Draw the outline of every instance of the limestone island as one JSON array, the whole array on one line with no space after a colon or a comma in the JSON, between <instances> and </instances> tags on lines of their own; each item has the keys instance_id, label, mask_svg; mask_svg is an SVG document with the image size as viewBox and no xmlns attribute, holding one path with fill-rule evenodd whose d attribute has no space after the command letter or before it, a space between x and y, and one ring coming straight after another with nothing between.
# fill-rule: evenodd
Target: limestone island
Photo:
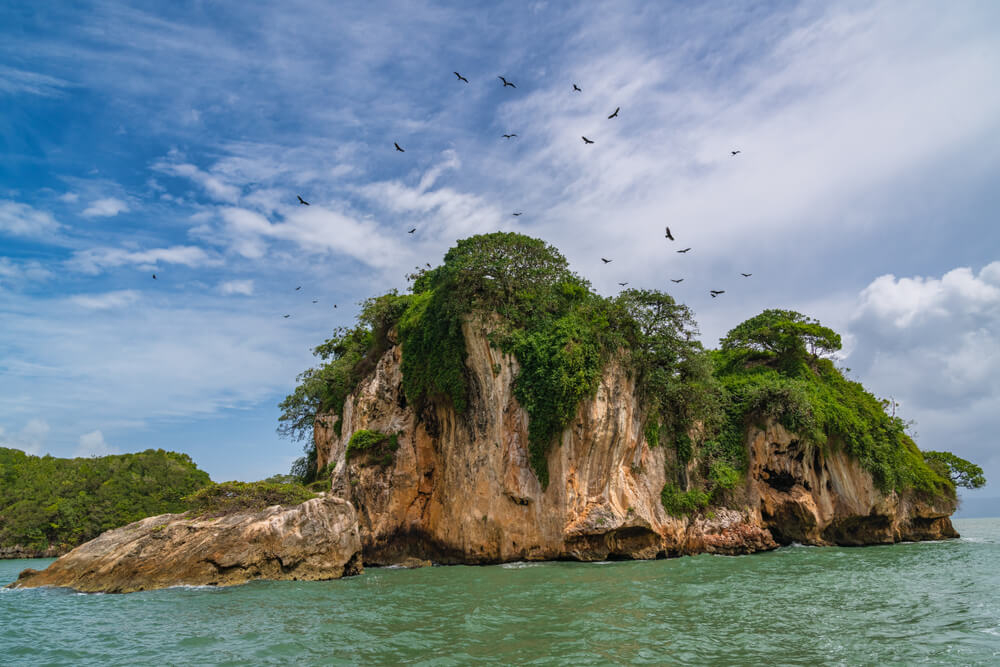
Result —
<instances>
[{"instance_id":1,"label":"limestone island","mask_svg":"<svg viewBox=\"0 0 1000 667\"><path fill-rule=\"evenodd\" d=\"M365 301L355 327L341 329L314 351L322 363L304 372L294 393L283 402L279 431L309 443L295 470L305 481L320 479L324 493L299 505L245 509L214 516L192 513L154 516L108 532L62 556L44 571L26 570L12 587L66 586L83 591L125 592L185 584L230 585L257 579L329 579L361 572L363 564L487 564L523 560L651 559L703 553L748 554L795 542L812 545L865 545L958 537L949 518L956 507L955 481L970 464L946 452L921 452L906 431L906 424L857 382L849 380L830 358L841 346L839 334L794 311L768 310L736 326L711 351L703 348L690 310L665 292L634 288L603 298L548 243L500 231L459 241L439 267L416 271L409 294L392 292Z\"/></svg>"}]
</instances>

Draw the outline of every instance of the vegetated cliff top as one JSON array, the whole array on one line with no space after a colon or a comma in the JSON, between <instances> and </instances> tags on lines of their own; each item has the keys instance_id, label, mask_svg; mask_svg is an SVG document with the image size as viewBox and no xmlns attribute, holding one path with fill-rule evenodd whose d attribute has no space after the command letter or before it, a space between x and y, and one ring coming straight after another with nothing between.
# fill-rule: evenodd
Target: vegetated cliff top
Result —
<instances>
[{"instance_id":1,"label":"vegetated cliff top","mask_svg":"<svg viewBox=\"0 0 1000 667\"><path fill-rule=\"evenodd\" d=\"M17 449L0 448L0 547L20 546L30 551L44 551L52 547L63 551L89 540L103 532L152 515L187 510L183 497L211 483L209 475L198 468L187 454L151 449L138 453L71 459L29 455Z\"/></svg>"},{"instance_id":2,"label":"vegetated cliff top","mask_svg":"<svg viewBox=\"0 0 1000 667\"><path fill-rule=\"evenodd\" d=\"M390 293L366 300L355 327L339 329L313 352L324 362L300 374L297 389L282 402L278 433L307 441L306 456L296 462L293 473L307 480L315 476L315 454L310 437L315 416L323 412L341 413L345 400L390 346L401 342L404 396L419 415L425 405L446 403L460 414L470 409L463 322L477 317L489 331L490 343L515 357L521 368L513 390L529 416L530 464L544 487L548 482L546 453L573 417L581 401L595 393L605 365L611 361L628 365L646 421L644 431L650 446L670 446L676 465L693 463L694 483L685 491L667 489L681 504L701 504L739 483L747 468L745 436L747 425L771 416L818 447L842 447L868 470L882 491L910 490L933 495L954 496L954 466L939 458L924 459L899 418L886 414L883 402L843 375L828 357L841 348L840 335L795 311L768 310L732 329L716 350L703 350L691 311L663 290L628 289L611 298L596 294L587 280L571 271L559 251L543 241L518 234L497 232L461 240L447 253L441 266L413 273L410 294Z\"/></svg>"}]
</instances>

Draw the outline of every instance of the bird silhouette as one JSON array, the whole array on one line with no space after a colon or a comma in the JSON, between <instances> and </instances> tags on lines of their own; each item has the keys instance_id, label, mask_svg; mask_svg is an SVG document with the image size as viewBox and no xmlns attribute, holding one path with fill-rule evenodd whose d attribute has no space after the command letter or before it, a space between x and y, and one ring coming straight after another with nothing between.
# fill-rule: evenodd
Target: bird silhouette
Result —
<instances>
[{"instance_id":1,"label":"bird silhouette","mask_svg":"<svg viewBox=\"0 0 1000 667\"><path fill-rule=\"evenodd\" d=\"M731 151L731 155L734 156L742 152L739 150L734 150L736 151Z\"/></svg>"},{"instance_id":2,"label":"bird silhouette","mask_svg":"<svg viewBox=\"0 0 1000 667\"><path fill-rule=\"evenodd\" d=\"M301 286L297 286L295 289L295 291L297 291L301 290Z\"/></svg>"},{"instance_id":3,"label":"bird silhouette","mask_svg":"<svg viewBox=\"0 0 1000 667\"><path fill-rule=\"evenodd\" d=\"M617 117L619 113L620 109L620 107L616 107L615 111L610 115L609 114L608 119L611 119Z\"/></svg>"},{"instance_id":4,"label":"bird silhouette","mask_svg":"<svg viewBox=\"0 0 1000 667\"><path fill-rule=\"evenodd\" d=\"M594 141L590 140L584 136L582 138L586 145L587 144L591 144L595 143Z\"/></svg>"},{"instance_id":5,"label":"bird silhouette","mask_svg":"<svg viewBox=\"0 0 1000 667\"><path fill-rule=\"evenodd\" d=\"M578 92L582 92L582 88L581 90L574 82L573 86L573 90Z\"/></svg>"},{"instance_id":6,"label":"bird silhouette","mask_svg":"<svg viewBox=\"0 0 1000 667\"><path fill-rule=\"evenodd\" d=\"M524 213L519 211L518 212L514 212L513 211L512 216L517 217L522 215Z\"/></svg>"},{"instance_id":7,"label":"bird silhouette","mask_svg":"<svg viewBox=\"0 0 1000 667\"><path fill-rule=\"evenodd\" d=\"M302 205L310 205L309 202L305 201L300 195L297 195L298 202Z\"/></svg>"},{"instance_id":8,"label":"bird silhouette","mask_svg":"<svg viewBox=\"0 0 1000 667\"><path fill-rule=\"evenodd\" d=\"M460 80L466 83L469 83L467 79L461 75L456 71L457 72L453 72L459 80Z\"/></svg>"},{"instance_id":9,"label":"bird silhouette","mask_svg":"<svg viewBox=\"0 0 1000 667\"><path fill-rule=\"evenodd\" d=\"M152 274L152 279L156 280L157 279L156 274Z\"/></svg>"},{"instance_id":10,"label":"bird silhouette","mask_svg":"<svg viewBox=\"0 0 1000 667\"><path fill-rule=\"evenodd\" d=\"M689 247L681 250L676 251L679 253L686 253L692 249Z\"/></svg>"},{"instance_id":11,"label":"bird silhouette","mask_svg":"<svg viewBox=\"0 0 1000 667\"><path fill-rule=\"evenodd\" d=\"M333 307L335 309L337 308L337 304L334 304Z\"/></svg>"},{"instance_id":12,"label":"bird silhouette","mask_svg":"<svg viewBox=\"0 0 1000 667\"><path fill-rule=\"evenodd\" d=\"M744 277L749 277L753 274L749 273L742 273L740 274Z\"/></svg>"},{"instance_id":13,"label":"bird silhouette","mask_svg":"<svg viewBox=\"0 0 1000 667\"><path fill-rule=\"evenodd\" d=\"M628 282L619 282L618 284L621 286L625 286L629 284Z\"/></svg>"},{"instance_id":14,"label":"bird silhouette","mask_svg":"<svg viewBox=\"0 0 1000 667\"><path fill-rule=\"evenodd\" d=\"M313 301L312 299L312 303L318 303L318 300L314 299Z\"/></svg>"},{"instance_id":15,"label":"bird silhouette","mask_svg":"<svg viewBox=\"0 0 1000 667\"><path fill-rule=\"evenodd\" d=\"M601 257L601 261L606 264L612 262L613 260Z\"/></svg>"},{"instance_id":16,"label":"bird silhouette","mask_svg":"<svg viewBox=\"0 0 1000 667\"><path fill-rule=\"evenodd\" d=\"M685 279L683 278L679 279L671 279L671 282L678 283L682 282Z\"/></svg>"},{"instance_id":17,"label":"bird silhouette","mask_svg":"<svg viewBox=\"0 0 1000 667\"><path fill-rule=\"evenodd\" d=\"M283 318L287 318L286 319L290 317L290 315L289 314L285 314L284 316L283 314Z\"/></svg>"},{"instance_id":18,"label":"bird silhouette","mask_svg":"<svg viewBox=\"0 0 1000 667\"><path fill-rule=\"evenodd\" d=\"M506 134L502 135L503 138L508 139L519 136L515 133L510 133L512 134Z\"/></svg>"},{"instance_id":19,"label":"bird silhouette","mask_svg":"<svg viewBox=\"0 0 1000 667\"><path fill-rule=\"evenodd\" d=\"M515 84L506 80L503 76L498 76L499 79L503 82L503 86L506 87L511 87L516 88Z\"/></svg>"},{"instance_id":20,"label":"bird silhouette","mask_svg":"<svg viewBox=\"0 0 1000 667\"><path fill-rule=\"evenodd\" d=\"M723 294L726 292L723 290L710 290L710 295L714 298L721 294Z\"/></svg>"},{"instance_id":21,"label":"bird silhouette","mask_svg":"<svg viewBox=\"0 0 1000 667\"><path fill-rule=\"evenodd\" d=\"M395 149L399 152L405 152L405 150L404 149L400 147L398 143L394 142Z\"/></svg>"},{"instance_id":22,"label":"bird silhouette","mask_svg":"<svg viewBox=\"0 0 1000 667\"><path fill-rule=\"evenodd\" d=\"M669 226L665 227L665 238L669 239L669 240L673 241L675 240L670 231Z\"/></svg>"},{"instance_id":23,"label":"bird silhouette","mask_svg":"<svg viewBox=\"0 0 1000 667\"><path fill-rule=\"evenodd\" d=\"M406 233L410 234L413 234L416 230L415 226L414 228L412 228Z\"/></svg>"}]
</instances>

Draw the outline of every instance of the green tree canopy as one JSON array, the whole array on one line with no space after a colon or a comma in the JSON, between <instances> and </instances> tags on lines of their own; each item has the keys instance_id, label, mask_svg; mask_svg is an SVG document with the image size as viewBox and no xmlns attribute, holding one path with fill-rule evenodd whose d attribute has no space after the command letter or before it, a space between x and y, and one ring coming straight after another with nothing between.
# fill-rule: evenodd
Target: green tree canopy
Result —
<instances>
[{"instance_id":1,"label":"green tree canopy","mask_svg":"<svg viewBox=\"0 0 1000 667\"><path fill-rule=\"evenodd\" d=\"M986 484L984 473L981 467L971 462L961 458L949 452L941 451L924 451L923 456L928 465L940 474L951 479L956 486L972 489L980 488Z\"/></svg>"},{"instance_id":2,"label":"green tree canopy","mask_svg":"<svg viewBox=\"0 0 1000 667\"><path fill-rule=\"evenodd\" d=\"M789 366L832 353L841 349L841 337L834 331L821 325L818 321L795 311L778 309L768 309L733 328L720 342L722 351L739 352L747 360L773 360L778 366Z\"/></svg>"}]
</instances>

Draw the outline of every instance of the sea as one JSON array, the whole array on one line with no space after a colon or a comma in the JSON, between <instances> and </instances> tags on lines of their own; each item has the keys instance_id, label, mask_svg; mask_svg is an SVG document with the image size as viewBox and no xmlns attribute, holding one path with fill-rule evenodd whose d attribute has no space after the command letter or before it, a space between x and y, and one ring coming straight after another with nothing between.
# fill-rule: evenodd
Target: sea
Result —
<instances>
[{"instance_id":1,"label":"sea","mask_svg":"<svg viewBox=\"0 0 1000 667\"><path fill-rule=\"evenodd\" d=\"M1000 665L1000 519L956 519L961 540L850 548L791 546L765 553L734 557L707 555L653 561L508 563L494 566L448 566L414 569L370 568L361 576L326 582L258 582L232 588L184 587L122 595L80 594L64 589L0 590L0 665L258 665L405 664L428 665L514 664L553 665L670 664L713 665ZM0 560L0 584L10 583L24 567L44 568L51 560Z\"/></svg>"}]
</instances>

